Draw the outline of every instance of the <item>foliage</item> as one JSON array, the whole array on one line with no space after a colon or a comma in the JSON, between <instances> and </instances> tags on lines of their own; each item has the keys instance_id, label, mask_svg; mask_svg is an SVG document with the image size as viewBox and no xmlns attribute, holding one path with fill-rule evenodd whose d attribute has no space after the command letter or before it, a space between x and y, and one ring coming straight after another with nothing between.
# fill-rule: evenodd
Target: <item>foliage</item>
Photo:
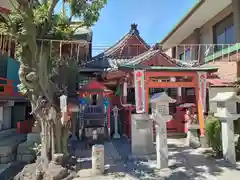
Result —
<instances>
[{"instance_id":1,"label":"foliage","mask_svg":"<svg viewBox=\"0 0 240 180\"><path fill-rule=\"evenodd\" d=\"M39 156L41 152L41 146L42 148L41 143L34 143L31 147L30 145L30 150L35 156Z\"/></svg>"},{"instance_id":2,"label":"foliage","mask_svg":"<svg viewBox=\"0 0 240 180\"><path fill-rule=\"evenodd\" d=\"M206 136L209 144L213 149L219 157L222 153L222 147L221 130L221 123L219 119L218 118L211 115L209 115L206 120Z\"/></svg>"},{"instance_id":3,"label":"foliage","mask_svg":"<svg viewBox=\"0 0 240 180\"><path fill-rule=\"evenodd\" d=\"M62 94L67 94L67 84L68 78L74 77L77 72L78 51L70 57L69 46L79 47L80 42L70 42L75 31L80 27L91 27L98 19L100 14L99 12L104 6L107 0L63 0L62 12L55 13L53 12L60 0L16 0L16 3L12 3L13 0L9 0L14 7L8 15L4 15L0 14L0 31L17 42L15 48L17 58L20 63L19 76L20 82L19 89L28 99L31 103L32 109L32 113L37 122L41 125L41 157L42 171L46 173L51 156L56 153L68 154L67 147L67 141L70 123L68 121L61 123L60 119L62 115L59 106L59 96ZM73 17L79 20L77 29L71 26ZM66 16L67 4L70 9L70 16ZM68 40L66 44L62 44L63 40Z\"/></svg>"}]
</instances>

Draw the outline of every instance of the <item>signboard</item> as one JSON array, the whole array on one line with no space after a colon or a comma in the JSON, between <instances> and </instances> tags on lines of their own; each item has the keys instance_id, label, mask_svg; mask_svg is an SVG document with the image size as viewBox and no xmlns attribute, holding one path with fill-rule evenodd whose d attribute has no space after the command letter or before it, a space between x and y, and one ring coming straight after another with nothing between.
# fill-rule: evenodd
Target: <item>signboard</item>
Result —
<instances>
[{"instance_id":1,"label":"signboard","mask_svg":"<svg viewBox=\"0 0 240 180\"><path fill-rule=\"evenodd\" d=\"M135 99L136 109L136 113L144 113L145 111L145 96L144 79L144 71L142 70L135 70L134 72L135 88Z\"/></svg>"},{"instance_id":2,"label":"signboard","mask_svg":"<svg viewBox=\"0 0 240 180\"><path fill-rule=\"evenodd\" d=\"M205 111L206 113L206 96L207 80L207 73L205 72L198 72L198 79L200 94L200 98L202 105L204 113Z\"/></svg>"},{"instance_id":3,"label":"signboard","mask_svg":"<svg viewBox=\"0 0 240 180\"><path fill-rule=\"evenodd\" d=\"M60 106L61 112L67 112L67 96L65 95L61 95L60 98Z\"/></svg>"}]
</instances>

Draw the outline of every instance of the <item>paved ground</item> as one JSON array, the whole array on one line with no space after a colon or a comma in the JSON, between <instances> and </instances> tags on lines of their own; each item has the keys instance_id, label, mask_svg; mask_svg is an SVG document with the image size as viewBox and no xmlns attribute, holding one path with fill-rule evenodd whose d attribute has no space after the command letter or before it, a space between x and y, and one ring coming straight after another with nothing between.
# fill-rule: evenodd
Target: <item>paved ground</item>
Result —
<instances>
[{"instance_id":1,"label":"paved ground","mask_svg":"<svg viewBox=\"0 0 240 180\"><path fill-rule=\"evenodd\" d=\"M96 176L94 177L90 174L89 174L91 166L91 149L85 149L83 144L79 144L75 146L75 154L81 158L79 164L83 170L79 172L80 177L74 180L113 180L111 179L128 180L146 179L153 180L202 180L224 180L228 179L235 180L239 180L240 175L240 171L235 168L228 166L222 161L216 161L213 159L207 158L201 153L197 150L190 149L184 146L183 142L181 140L171 139L168 140L169 150L169 168L162 170L156 170L156 161L154 160L143 161L129 160L128 156L131 154L130 147L130 143L125 139L123 138L119 140L114 140L110 142L107 142L104 144L105 148L105 164L108 169L105 175L101 176Z\"/></svg>"}]
</instances>

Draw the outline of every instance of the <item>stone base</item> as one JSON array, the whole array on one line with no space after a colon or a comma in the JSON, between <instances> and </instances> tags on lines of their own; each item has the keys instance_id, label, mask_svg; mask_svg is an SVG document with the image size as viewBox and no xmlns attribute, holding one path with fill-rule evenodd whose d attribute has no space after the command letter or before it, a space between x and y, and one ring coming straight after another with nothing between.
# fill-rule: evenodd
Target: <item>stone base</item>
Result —
<instances>
[{"instance_id":1,"label":"stone base","mask_svg":"<svg viewBox=\"0 0 240 180\"><path fill-rule=\"evenodd\" d=\"M52 162L49 164L49 168L47 172L47 178L49 178L49 180L59 180L65 178L69 175L68 170L60 165L56 165L56 164Z\"/></svg>"},{"instance_id":2,"label":"stone base","mask_svg":"<svg viewBox=\"0 0 240 180\"><path fill-rule=\"evenodd\" d=\"M15 160L16 158L16 145L12 145L14 146L8 146L0 147L0 164L6 164L10 162Z\"/></svg>"},{"instance_id":3,"label":"stone base","mask_svg":"<svg viewBox=\"0 0 240 180\"><path fill-rule=\"evenodd\" d=\"M200 137L200 143L202 148L209 148L208 142L206 137Z\"/></svg>"},{"instance_id":4,"label":"stone base","mask_svg":"<svg viewBox=\"0 0 240 180\"><path fill-rule=\"evenodd\" d=\"M157 151L156 150L154 147L153 142L153 125L152 120L150 120L148 115L146 114L132 114L131 133L131 151L133 155L141 156L147 154L151 154Z\"/></svg>"},{"instance_id":5,"label":"stone base","mask_svg":"<svg viewBox=\"0 0 240 180\"><path fill-rule=\"evenodd\" d=\"M35 160L36 156L32 154L18 154L17 157L17 161L22 162L26 162L27 163L31 162Z\"/></svg>"},{"instance_id":6,"label":"stone base","mask_svg":"<svg viewBox=\"0 0 240 180\"><path fill-rule=\"evenodd\" d=\"M130 160L141 160L145 161L152 160L156 160L157 158L156 154L150 154L146 155L129 155L128 158Z\"/></svg>"},{"instance_id":7,"label":"stone base","mask_svg":"<svg viewBox=\"0 0 240 180\"><path fill-rule=\"evenodd\" d=\"M201 146L200 139L199 129L198 126L196 128L193 124L193 126L190 126L187 133L186 141L186 145L189 146L193 148L199 148Z\"/></svg>"}]
</instances>

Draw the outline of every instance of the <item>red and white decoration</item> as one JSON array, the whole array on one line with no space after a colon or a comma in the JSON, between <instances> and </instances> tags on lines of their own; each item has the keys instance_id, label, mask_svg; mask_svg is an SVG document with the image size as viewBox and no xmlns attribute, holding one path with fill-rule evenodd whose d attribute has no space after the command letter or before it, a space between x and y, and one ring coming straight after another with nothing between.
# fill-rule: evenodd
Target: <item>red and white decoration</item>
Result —
<instances>
[{"instance_id":1,"label":"red and white decoration","mask_svg":"<svg viewBox=\"0 0 240 180\"><path fill-rule=\"evenodd\" d=\"M145 96L144 81L145 77L144 79L144 71L142 70L135 70L134 72L135 88L135 95L136 109L136 113L144 113L145 111Z\"/></svg>"},{"instance_id":2,"label":"red and white decoration","mask_svg":"<svg viewBox=\"0 0 240 180\"><path fill-rule=\"evenodd\" d=\"M206 112L206 96L207 80L207 72L198 72L198 78L199 88L200 94L200 98L202 105L203 111Z\"/></svg>"}]
</instances>

